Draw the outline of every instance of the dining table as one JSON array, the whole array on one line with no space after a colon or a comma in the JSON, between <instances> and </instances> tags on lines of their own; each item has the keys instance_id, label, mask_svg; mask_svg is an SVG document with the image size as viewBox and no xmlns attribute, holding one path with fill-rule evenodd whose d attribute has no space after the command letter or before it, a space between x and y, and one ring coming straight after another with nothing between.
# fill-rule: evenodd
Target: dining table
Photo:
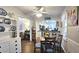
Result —
<instances>
[{"instance_id":1,"label":"dining table","mask_svg":"<svg viewBox=\"0 0 79 59\"><path fill-rule=\"evenodd\" d=\"M44 37L41 41L41 52L45 52L46 50L46 45L49 44L51 45L52 44L54 48L55 46L54 47L56 38L55 36L52 37Z\"/></svg>"}]
</instances>

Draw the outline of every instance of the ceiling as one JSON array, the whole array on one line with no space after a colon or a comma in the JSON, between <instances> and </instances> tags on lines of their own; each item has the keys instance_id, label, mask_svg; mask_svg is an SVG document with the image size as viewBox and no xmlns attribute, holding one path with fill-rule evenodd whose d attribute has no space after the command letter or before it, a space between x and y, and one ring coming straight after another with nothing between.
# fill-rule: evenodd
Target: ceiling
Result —
<instances>
[{"instance_id":1,"label":"ceiling","mask_svg":"<svg viewBox=\"0 0 79 59\"><path fill-rule=\"evenodd\" d=\"M60 17L65 8L65 6L42 6L45 7L46 14L49 15L53 16L54 17ZM17 6L17 8L23 12L25 14L30 16L31 15L34 13L34 8L37 6Z\"/></svg>"}]
</instances>

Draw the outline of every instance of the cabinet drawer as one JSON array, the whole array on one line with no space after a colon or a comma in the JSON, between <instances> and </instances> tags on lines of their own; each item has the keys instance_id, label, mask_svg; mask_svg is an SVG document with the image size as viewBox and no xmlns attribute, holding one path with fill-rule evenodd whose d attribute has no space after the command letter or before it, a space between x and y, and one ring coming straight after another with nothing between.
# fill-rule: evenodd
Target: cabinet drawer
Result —
<instances>
[{"instance_id":1,"label":"cabinet drawer","mask_svg":"<svg viewBox=\"0 0 79 59\"><path fill-rule=\"evenodd\" d=\"M2 53L1 44L0 45L0 53Z\"/></svg>"},{"instance_id":2,"label":"cabinet drawer","mask_svg":"<svg viewBox=\"0 0 79 59\"><path fill-rule=\"evenodd\" d=\"M20 44L16 43L11 43L10 46L10 52L12 53L16 53L21 52L21 42Z\"/></svg>"},{"instance_id":3,"label":"cabinet drawer","mask_svg":"<svg viewBox=\"0 0 79 59\"><path fill-rule=\"evenodd\" d=\"M0 52L3 53L9 53L9 42L1 42L0 45Z\"/></svg>"}]
</instances>

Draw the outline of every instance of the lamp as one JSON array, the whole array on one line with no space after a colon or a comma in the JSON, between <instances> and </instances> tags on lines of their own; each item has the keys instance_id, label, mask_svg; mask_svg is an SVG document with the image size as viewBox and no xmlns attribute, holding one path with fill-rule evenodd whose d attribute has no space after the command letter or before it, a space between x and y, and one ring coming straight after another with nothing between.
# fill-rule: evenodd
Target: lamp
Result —
<instances>
[{"instance_id":1,"label":"lamp","mask_svg":"<svg viewBox=\"0 0 79 59\"><path fill-rule=\"evenodd\" d=\"M35 15L39 18L43 16L41 15L43 14L39 13Z\"/></svg>"}]
</instances>

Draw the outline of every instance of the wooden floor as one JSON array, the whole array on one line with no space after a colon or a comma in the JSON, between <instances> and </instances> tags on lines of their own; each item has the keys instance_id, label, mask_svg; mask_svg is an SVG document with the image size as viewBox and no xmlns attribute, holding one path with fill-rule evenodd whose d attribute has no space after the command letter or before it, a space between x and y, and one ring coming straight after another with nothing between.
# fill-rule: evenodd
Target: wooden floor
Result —
<instances>
[{"instance_id":1,"label":"wooden floor","mask_svg":"<svg viewBox=\"0 0 79 59\"><path fill-rule=\"evenodd\" d=\"M22 49L22 53L34 53L34 43L29 41L23 40L21 41L22 45L21 43ZM38 49L36 53L40 53L40 49L39 51ZM64 53L63 49L61 53ZM57 51L57 53L58 53L58 52Z\"/></svg>"},{"instance_id":2,"label":"wooden floor","mask_svg":"<svg viewBox=\"0 0 79 59\"><path fill-rule=\"evenodd\" d=\"M34 53L34 43L29 41L23 40L21 41L22 45L22 53Z\"/></svg>"}]
</instances>

